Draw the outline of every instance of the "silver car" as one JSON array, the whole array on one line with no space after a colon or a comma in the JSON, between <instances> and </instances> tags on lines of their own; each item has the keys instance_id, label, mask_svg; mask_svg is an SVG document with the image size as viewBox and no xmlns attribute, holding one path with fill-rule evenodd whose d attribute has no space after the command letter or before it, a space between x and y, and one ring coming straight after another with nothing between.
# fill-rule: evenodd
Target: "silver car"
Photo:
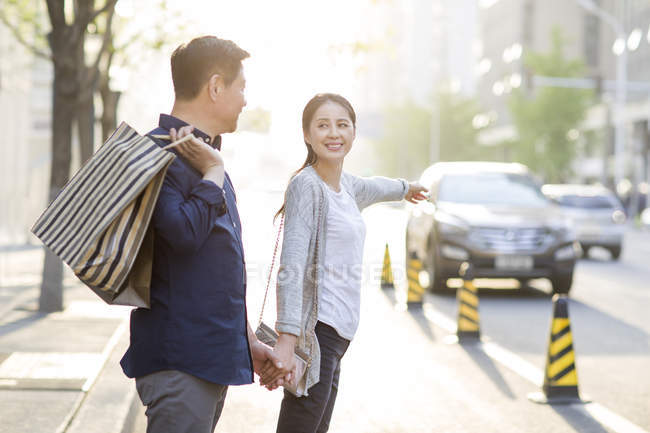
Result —
<instances>
[{"instance_id":1,"label":"silver car","mask_svg":"<svg viewBox=\"0 0 650 433\"><path fill-rule=\"evenodd\" d=\"M472 264L475 277L483 278L516 278L522 282L534 278L549 278L556 293L568 293L572 285L574 265L581 252L572 229L562 214L561 209L543 195L538 184L525 166L513 163L471 162L436 163L423 172L420 182L430 190L429 200L411 208L406 235L406 249L408 257L422 260L429 275L430 291L445 290L447 279L457 277L460 265L466 261Z\"/></svg>"},{"instance_id":2,"label":"silver car","mask_svg":"<svg viewBox=\"0 0 650 433\"><path fill-rule=\"evenodd\" d=\"M613 259L617 260L621 254L626 218L623 206L613 192L603 186L591 185L549 184L542 187L543 193L561 206L565 214L572 222L579 241L586 255L591 247L602 247L609 250Z\"/></svg>"}]
</instances>

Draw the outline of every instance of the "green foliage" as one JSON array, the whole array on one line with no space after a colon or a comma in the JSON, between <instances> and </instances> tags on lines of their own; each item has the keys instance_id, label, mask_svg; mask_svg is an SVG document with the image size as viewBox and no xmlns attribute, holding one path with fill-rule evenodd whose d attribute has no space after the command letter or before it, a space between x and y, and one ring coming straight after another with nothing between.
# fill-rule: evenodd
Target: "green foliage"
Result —
<instances>
[{"instance_id":1,"label":"green foliage","mask_svg":"<svg viewBox=\"0 0 650 433\"><path fill-rule=\"evenodd\" d=\"M37 56L50 59L50 51L46 36L49 29L47 25L47 14L45 8L45 2L39 2L19 0L2 0L2 5L0 8L0 22L4 24L18 42Z\"/></svg>"},{"instance_id":2,"label":"green foliage","mask_svg":"<svg viewBox=\"0 0 650 433\"><path fill-rule=\"evenodd\" d=\"M534 94L530 96L520 89L515 90L509 100L509 106L519 138L513 145L512 150L514 159L527 165L534 171L541 175L549 182L559 182L566 181L570 175L570 166L576 152L576 142L568 138L569 131L579 126L593 97L593 91L586 90L552 87L544 87L535 90ZM580 77L584 75L584 65L580 60L566 59L563 53L564 40L560 31L555 29L552 34L553 45L550 53L527 53L524 60L526 66L532 74L557 77Z\"/></svg>"},{"instance_id":3,"label":"green foliage","mask_svg":"<svg viewBox=\"0 0 650 433\"><path fill-rule=\"evenodd\" d=\"M432 123L438 131L439 139L434 138L439 144L439 161L494 159L493 149L483 147L477 144L477 135L479 131L473 127L472 120L480 111L477 101L448 91L439 91L436 100L436 113L439 113L439 120L434 117L431 109L420 106L411 101L388 107L384 111L383 134L378 143L379 158L382 170L389 175L416 177L428 166L432 163L430 146L432 139L431 129Z\"/></svg>"}]
</instances>

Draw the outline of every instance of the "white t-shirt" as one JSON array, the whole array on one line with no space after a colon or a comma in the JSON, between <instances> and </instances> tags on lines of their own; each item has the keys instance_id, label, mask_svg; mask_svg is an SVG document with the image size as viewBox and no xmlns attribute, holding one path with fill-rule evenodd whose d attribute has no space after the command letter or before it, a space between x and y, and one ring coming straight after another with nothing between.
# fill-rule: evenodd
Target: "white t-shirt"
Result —
<instances>
[{"instance_id":1,"label":"white t-shirt","mask_svg":"<svg viewBox=\"0 0 650 433\"><path fill-rule=\"evenodd\" d=\"M341 183L341 189L338 193L327 186L329 203L329 209L327 217L327 232L323 278L319 291L319 306L318 319L334 328L341 337L351 341L359 325L363 251L366 227L354 198Z\"/></svg>"}]
</instances>

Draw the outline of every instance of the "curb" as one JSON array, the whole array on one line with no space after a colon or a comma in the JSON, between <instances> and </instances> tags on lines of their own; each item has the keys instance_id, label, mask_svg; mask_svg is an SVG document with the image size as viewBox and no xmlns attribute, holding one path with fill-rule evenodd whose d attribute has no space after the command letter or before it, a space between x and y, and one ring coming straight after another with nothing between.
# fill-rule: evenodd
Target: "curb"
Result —
<instances>
[{"instance_id":1,"label":"curb","mask_svg":"<svg viewBox=\"0 0 650 433\"><path fill-rule=\"evenodd\" d=\"M58 430L63 433L132 433L135 420L142 406L136 391L134 381L126 377L122 371L119 362L129 343L129 333L124 331L128 330L128 326L124 326L118 341L92 386L81 401L78 407L72 411L70 423Z\"/></svg>"}]
</instances>

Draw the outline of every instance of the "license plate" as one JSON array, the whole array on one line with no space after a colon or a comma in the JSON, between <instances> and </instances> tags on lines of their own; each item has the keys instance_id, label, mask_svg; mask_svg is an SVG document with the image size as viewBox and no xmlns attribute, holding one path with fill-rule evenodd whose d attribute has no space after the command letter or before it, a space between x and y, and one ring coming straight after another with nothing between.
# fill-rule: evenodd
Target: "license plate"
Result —
<instances>
[{"instance_id":1,"label":"license plate","mask_svg":"<svg viewBox=\"0 0 650 433\"><path fill-rule=\"evenodd\" d=\"M533 258L529 256L510 255L508 256L497 256L495 259L495 268L505 270L529 270L533 268Z\"/></svg>"}]
</instances>

